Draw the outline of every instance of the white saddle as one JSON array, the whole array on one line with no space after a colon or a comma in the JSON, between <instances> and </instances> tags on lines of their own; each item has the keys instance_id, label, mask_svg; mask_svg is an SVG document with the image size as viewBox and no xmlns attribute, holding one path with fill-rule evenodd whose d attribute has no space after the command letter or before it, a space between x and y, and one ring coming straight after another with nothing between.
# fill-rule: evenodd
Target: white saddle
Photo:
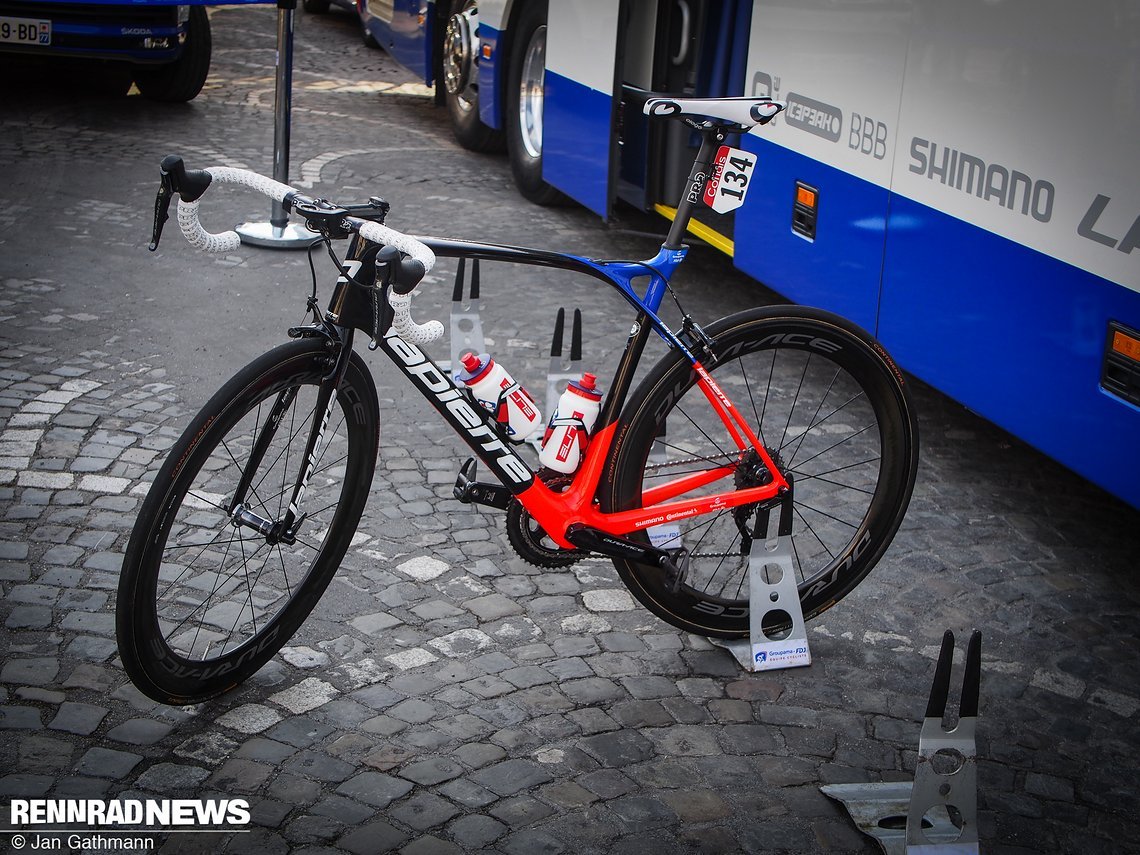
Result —
<instances>
[{"instance_id":1,"label":"white saddle","mask_svg":"<svg viewBox=\"0 0 1140 855\"><path fill-rule=\"evenodd\" d=\"M746 127L766 124L786 107L785 102L766 98L740 97L712 98L659 97L647 99L643 113L652 117L691 117L708 118Z\"/></svg>"}]
</instances>

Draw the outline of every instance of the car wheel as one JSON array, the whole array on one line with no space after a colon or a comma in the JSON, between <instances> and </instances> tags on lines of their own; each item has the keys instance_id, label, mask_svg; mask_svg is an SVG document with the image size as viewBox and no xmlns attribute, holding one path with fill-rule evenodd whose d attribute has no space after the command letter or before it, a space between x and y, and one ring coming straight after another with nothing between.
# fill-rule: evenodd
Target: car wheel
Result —
<instances>
[{"instance_id":1,"label":"car wheel","mask_svg":"<svg viewBox=\"0 0 1140 855\"><path fill-rule=\"evenodd\" d=\"M134 81L141 94L148 99L165 102L184 102L192 100L201 90L208 76L212 51L212 39L208 17L204 6L190 6L185 43L181 55L172 63L156 66L137 66L134 73Z\"/></svg>"}]
</instances>

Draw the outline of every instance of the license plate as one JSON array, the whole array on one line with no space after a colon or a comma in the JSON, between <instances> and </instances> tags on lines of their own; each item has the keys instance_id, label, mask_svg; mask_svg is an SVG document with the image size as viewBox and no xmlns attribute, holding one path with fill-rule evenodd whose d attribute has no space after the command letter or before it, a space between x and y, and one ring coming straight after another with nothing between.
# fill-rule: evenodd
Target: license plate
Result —
<instances>
[{"instance_id":1,"label":"license plate","mask_svg":"<svg viewBox=\"0 0 1140 855\"><path fill-rule=\"evenodd\" d=\"M0 17L0 42L39 46L47 46L51 44L51 21L6 17Z\"/></svg>"}]
</instances>

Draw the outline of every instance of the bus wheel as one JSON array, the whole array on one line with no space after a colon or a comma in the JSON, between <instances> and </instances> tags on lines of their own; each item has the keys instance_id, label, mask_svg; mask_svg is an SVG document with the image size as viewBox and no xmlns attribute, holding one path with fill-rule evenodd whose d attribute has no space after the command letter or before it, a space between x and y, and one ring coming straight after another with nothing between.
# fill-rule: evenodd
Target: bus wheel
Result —
<instances>
[{"instance_id":1,"label":"bus wheel","mask_svg":"<svg viewBox=\"0 0 1140 855\"><path fill-rule=\"evenodd\" d=\"M478 54L479 50L478 27L478 10L476 0L461 0L453 7L458 10L447 19L443 37L441 81L445 91L445 98L453 133L460 145L469 150L480 152L501 151L504 145L502 132L483 124L479 115Z\"/></svg>"},{"instance_id":2,"label":"bus wheel","mask_svg":"<svg viewBox=\"0 0 1140 855\"><path fill-rule=\"evenodd\" d=\"M544 181L542 175L543 119L547 4L535 2L522 7L511 45L506 104L506 126L507 146L514 180L521 194L529 200L541 205L557 204L565 198L559 191Z\"/></svg>"}]
</instances>

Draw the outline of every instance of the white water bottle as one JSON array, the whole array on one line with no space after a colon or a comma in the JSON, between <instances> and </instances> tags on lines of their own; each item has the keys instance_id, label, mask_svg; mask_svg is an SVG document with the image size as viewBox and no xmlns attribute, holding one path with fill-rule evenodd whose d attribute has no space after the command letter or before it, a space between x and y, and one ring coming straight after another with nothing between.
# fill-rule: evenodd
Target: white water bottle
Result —
<instances>
[{"instance_id":1,"label":"white water bottle","mask_svg":"<svg viewBox=\"0 0 1140 855\"><path fill-rule=\"evenodd\" d=\"M596 388L596 377L589 373L584 373L581 380L570 382L560 398L545 433L539 459L543 466L565 474L573 473L578 468L584 455L590 433L600 412L601 390Z\"/></svg>"},{"instance_id":2,"label":"white water bottle","mask_svg":"<svg viewBox=\"0 0 1140 855\"><path fill-rule=\"evenodd\" d=\"M505 427L508 437L514 441L523 441L543 425L542 415L536 403L524 388L487 354L466 353L461 359L464 370L455 375L456 380L463 383L470 388L478 404L494 415L497 422Z\"/></svg>"}]
</instances>

